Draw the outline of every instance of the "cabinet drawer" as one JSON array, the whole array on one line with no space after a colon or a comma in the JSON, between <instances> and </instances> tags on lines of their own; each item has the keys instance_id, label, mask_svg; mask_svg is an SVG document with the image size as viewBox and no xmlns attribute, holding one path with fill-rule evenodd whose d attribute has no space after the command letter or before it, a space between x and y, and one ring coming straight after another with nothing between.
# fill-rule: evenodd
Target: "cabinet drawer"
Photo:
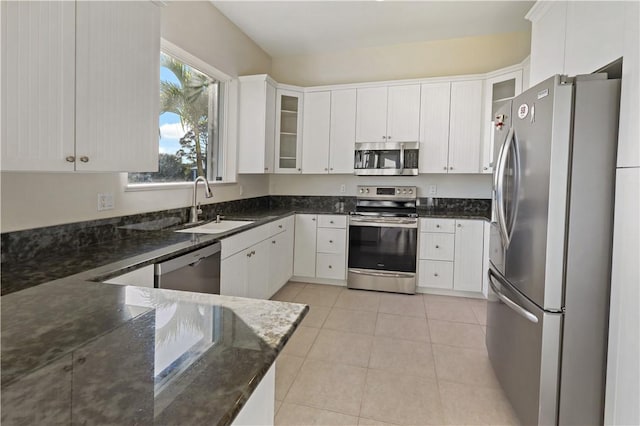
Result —
<instances>
[{"instance_id":1,"label":"cabinet drawer","mask_svg":"<svg viewBox=\"0 0 640 426\"><path fill-rule=\"evenodd\" d=\"M420 228L421 232L446 233L455 233L455 219L423 218L420 218Z\"/></svg>"},{"instance_id":2,"label":"cabinet drawer","mask_svg":"<svg viewBox=\"0 0 640 426\"><path fill-rule=\"evenodd\" d=\"M272 236L270 224L266 224L255 228L251 229L221 240L222 247L221 252L221 258L224 259L236 253L260 242Z\"/></svg>"},{"instance_id":3,"label":"cabinet drawer","mask_svg":"<svg viewBox=\"0 0 640 426\"><path fill-rule=\"evenodd\" d=\"M344 254L336 254L318 253L316 260L316 278L323 278L341 280L345 280L346 265L346 259Z\"/></svg>"},{"instance_id":4,"label":"cabinet drawer","mask_svg":"<svg viewBox=\"0 0 640 426\"><path fill-rule=\"evenodd\" d=\"M345 253L346 239L346 230L342 229L335 229L328 228L324 229L318 229L317 234L317 253L324 253L343 254Z\"/></svg>"},{"instance_id":5,"label":"cabinet drawer","mask_svg":"<svg viewBox=\"0 0 640 426\"><path fill-rule=\"evenodd\" d=\"M294 230L295 216L292 215L286 218L275 221L269 224L270 228L270 234L275 235L288 230Z\"/></svg>"},{"instance_id":6,"label":"cabinet drawer","mask_svg":"<svg viewBox=\"0 0 640 426\"><path fill-rule=\"evenodd\" d=\"M318 215L318 227L329 228L337 228L346 229L347 217L346 215Z\"/></svg>"},{"instance_id":7,"label":"cabinet drawer","mask_svg":"<svg viewBox=\"0 0 640 426\"><path fill-rule=\"evenodd\" d=\"M420 238L420 259L431 260L435 260L454 261L454 248L455 234L433 233L421 233Z\"/></svg>"},{"instance_id":8,"label":"cabinet drawer","mask_svg":"<svg viewBox=\"0 0 640 426\"><path fill-rule=\"evenodd\" d=\"M453 289L453 272L454 266L453 262L445 261L419 260L419 286L449 289Z\"/></svg>"}]
</instances>

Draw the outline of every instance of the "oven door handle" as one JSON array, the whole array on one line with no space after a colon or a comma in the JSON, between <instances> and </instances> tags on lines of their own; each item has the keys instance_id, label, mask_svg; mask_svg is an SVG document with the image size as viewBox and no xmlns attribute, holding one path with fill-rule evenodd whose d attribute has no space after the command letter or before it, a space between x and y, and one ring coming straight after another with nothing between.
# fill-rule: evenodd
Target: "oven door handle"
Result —
<instances>
[{"instance_id":1,"label":"oven door handle","mask_svg":"<svg viewBox=\"0 0 640 426\"><path fill-rule=\"evenodd\" d=\"M377 218L373 219L367 218L361 218L351 217L349 222L350 226L368 226L408 228L417 228L417 219L383 219Z\"/></svg>"},{"instance_id":2,"label":"oven door handle","mask_svg":"<svg viewBox=\"0 0 640 426\"><path fill-rule=\"evenodd\" d=\"M360 275L365 275L381 277L396 278L411 278L416 275L413 273L386 272L365 270L353 269L349 269L348 272Z\"/></svg>"}]
</instances>

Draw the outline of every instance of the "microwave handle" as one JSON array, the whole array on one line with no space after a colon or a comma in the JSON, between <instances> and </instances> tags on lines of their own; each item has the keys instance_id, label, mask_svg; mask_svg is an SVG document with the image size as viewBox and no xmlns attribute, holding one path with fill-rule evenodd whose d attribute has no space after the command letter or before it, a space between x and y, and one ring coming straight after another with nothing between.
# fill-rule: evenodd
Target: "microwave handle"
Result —
<instances>
[{"instance_id":1,"label":"microwave handle","mask_svg":"<svg viewBox=\"0 0 640 426\"><path fill-rule=\"evenodd\" d=\"M404 143L401 143L400 146L400 170L403 171L405 167L405 157L404 159L405 154Z\"/></svg>"}]
</instances>

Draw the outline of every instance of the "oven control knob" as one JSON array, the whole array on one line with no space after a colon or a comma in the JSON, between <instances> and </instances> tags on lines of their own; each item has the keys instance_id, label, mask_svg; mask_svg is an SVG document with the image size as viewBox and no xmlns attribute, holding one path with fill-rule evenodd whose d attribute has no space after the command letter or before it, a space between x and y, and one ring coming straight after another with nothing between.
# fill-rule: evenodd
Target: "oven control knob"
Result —
<instances>
[{"instance_id":1,"label":"oven control knob","mask_svg":"<svg viewBox=\"0 0 640 426\"><path fill-rule=\"evenodd\" d=\"M411 189L409 189L409 194L412 194L413 192L413 190Z\"/></svg>"},{"instance_id":2,"label":"oven control knob","mask_svg":"<svg viewBox=\"0 0 640 426\"><path fill-rule=\"evenodd\" d=\"M366 193L369 193L370 192L368 187L367 189L366 187Z\"/></svg>"},{"instance_id":3,"label":"oven control knob","mask_svg":"<svg viewBox=\"0 0 640 426\"><path fill-rule=\"evenodd\" d=\"M360 193L363 193L364 191L361 187L359 190Z\"/></svg>"},{"instance_id":4,"label":"oven control knob","mask_svg":"<svg viewBox=\"0 0 640 426\"><path fill-rule=\"evenodd\" d=\"M407 190L405 189L403 189L403 194L406 194Z\"/></svg>"},{"instance_id":5,"label":"oven control knob","mask_svg":"<svg viewBox=\"0 0 640 426\"><path fill-rule=\"evenodd\" d=\"M399 189L397 189L396 192L398 194L400 194L401 190Z\"/></svg>"}]
</instances>

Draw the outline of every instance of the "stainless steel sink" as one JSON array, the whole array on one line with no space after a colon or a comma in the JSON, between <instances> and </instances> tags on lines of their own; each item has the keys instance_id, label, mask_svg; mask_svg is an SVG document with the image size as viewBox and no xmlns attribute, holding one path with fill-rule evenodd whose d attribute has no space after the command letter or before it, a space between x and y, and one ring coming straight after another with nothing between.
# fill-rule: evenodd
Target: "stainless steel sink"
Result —
<instances>
[{"instance_id":1,"label":"stainless steel sink","mask_svg":"<svg viewBox=\"0 0 640 426\"><path fill-rule=\"evenodd\" d=\"M180 230L174 232L193 233L218 234L232 230L239 227L247 225L253 223L253 221L225 220L218 222L211 222L198 226Z\"/></svg>"}]
</instances>

